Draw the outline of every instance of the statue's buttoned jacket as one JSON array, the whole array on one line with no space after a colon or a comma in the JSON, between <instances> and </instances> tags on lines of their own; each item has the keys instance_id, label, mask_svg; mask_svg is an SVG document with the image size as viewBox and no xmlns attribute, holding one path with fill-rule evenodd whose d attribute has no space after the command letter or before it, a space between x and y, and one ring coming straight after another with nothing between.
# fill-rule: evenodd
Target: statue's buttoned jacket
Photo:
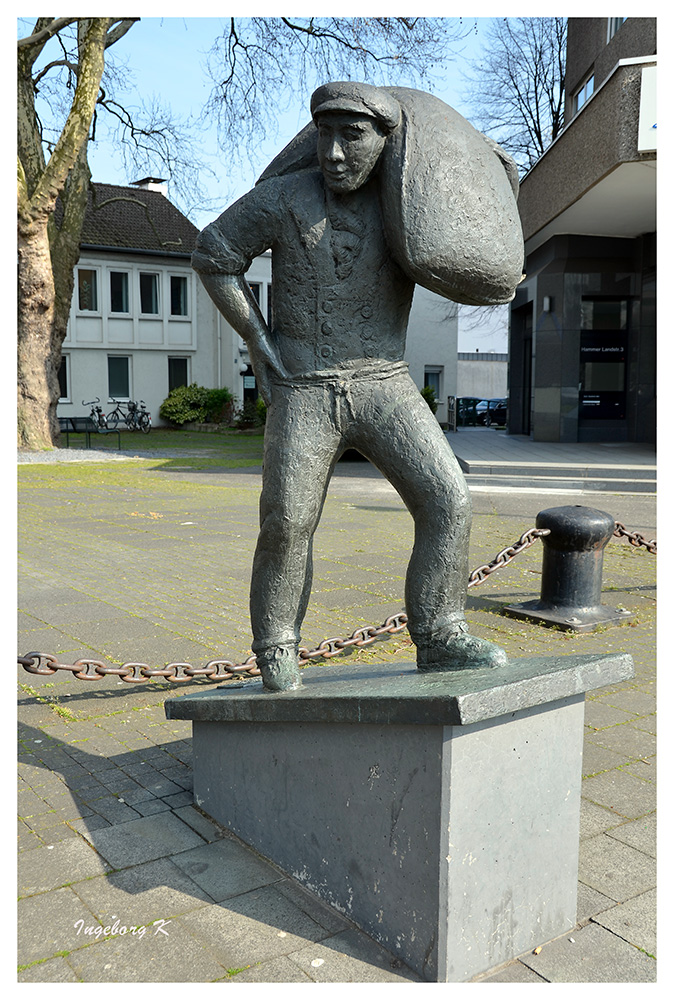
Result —
<instances>
[{"instance_id":1,"label":"statue's buttoned jacket","mask_svg":"<svg viewBox=\"0 0 674 1000\"><path fill-rule=\"evenodd\" d=\"M198 249L209 256L216 270L231 274L244 274L255 256L271 248L272 257L273 336L286 369L291 375L352 365L362 359L402 360L414 286L393 260L384 237L375 179L344 200L326 189L319 169L265 180L226 211L201 235Z\"/></svg>"}]
</instances>

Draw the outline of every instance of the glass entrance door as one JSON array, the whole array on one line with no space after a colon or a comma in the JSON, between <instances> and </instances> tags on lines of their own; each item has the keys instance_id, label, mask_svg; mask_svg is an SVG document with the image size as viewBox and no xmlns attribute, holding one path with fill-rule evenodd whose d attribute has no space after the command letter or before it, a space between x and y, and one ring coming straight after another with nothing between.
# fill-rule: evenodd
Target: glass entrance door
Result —
<instances>
[{"instance_id":1,"label":"glass entrance door","mask_svg":"<svg viewBox=\"0 0 674 1000\"><path fill-rule=\"evenodd\" d=\"M583 300L581 312L579 410L579 428L586 427L599 429L605 422L624 421L626 417L626 389L629 301L625 299L595 299Z\"/></svg>"}]
</instances>

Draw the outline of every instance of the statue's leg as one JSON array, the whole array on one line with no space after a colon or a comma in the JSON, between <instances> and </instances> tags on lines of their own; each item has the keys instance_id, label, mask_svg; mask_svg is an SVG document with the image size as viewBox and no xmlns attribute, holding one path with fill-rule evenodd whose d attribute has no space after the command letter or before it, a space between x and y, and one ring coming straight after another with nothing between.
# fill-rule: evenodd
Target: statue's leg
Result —
<instances>
[{"instance_id":1,"label":"statue's leg","mask_svg":"<svg viewBox=\"0 0 674 1000\"><path fill-rule=\"evenodd\" d=\"M420 669L448 670L502 665L507 662L506 654L500 647L468 634L464 613L469 572L469 542L472 517L471 502L464 476L440 426L415 385L406 374L375 386L369 421L371 430L358 445L386 476L399 493L414 518L415 540L406 578L405 599L410 634L417 647L417 664Z\"/></svg>"},{"instance_id":2,"label":"statue's leg","mask_svg":"<svg viewBox=\"0 0 674 1000\"><path fill-rule=\"evenodd\" d=\"M330 477L339 452L340 435L333 425L329 388L313 386L296 389L283 387L275 390L274 399L268 411L266 425L262 492L260 502L260 531L252 569L250 608L254 650L267 690L285 690L299 686L298 647L301 627L311 590L313 536L320 518Z\"/></svg>"}]
</instances>

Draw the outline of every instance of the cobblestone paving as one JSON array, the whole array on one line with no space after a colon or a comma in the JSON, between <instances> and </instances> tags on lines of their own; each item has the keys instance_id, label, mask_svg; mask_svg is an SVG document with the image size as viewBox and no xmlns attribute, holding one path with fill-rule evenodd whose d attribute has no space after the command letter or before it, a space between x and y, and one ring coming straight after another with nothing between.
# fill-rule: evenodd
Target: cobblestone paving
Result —
<instances>
[{"instance_id":1,"label":"cobblestone paving","mask_svg":"<svg viewBox=\"0 0 674 1000\"><path fill-rule=\"evenodd\" d=\"M352 925L198 811L192 804L190 724L165 720L162 701L177 690L165 680L129 685L114 677L87 683L62 673L40 678L19 669L19 982L414 982L418 978ZM250 649L247 591L257 523L258 473L250 470L193 469L186 458L162 463L149 460L22 467L19 516L19 653L42 649L67 662L84 655L114 663L137 659L156 667L177 659L201 665L217 655L243 659ZM634 622L580 636L502 618L499 606L539 596L541 547L535 546L469 593L468 614L473 632L503 644L512 656L626 650L635 657L635 678L592 693L587 700L577 931L481 978L495 982L649 982L655 979L655 557L617 541L606 550L603 602L635 611ZM316 540L316 582L302 639L310 646L401 610L404 572L412 541L412 522L396 494L369 467L338 470ZM476 493L470 568L486 561L530 527L541 508L586 500ZM604 495L597 504L631 528L654 536L654 499ZM412 658L407 632L355 654L359 660L402 661ZM204 688L195 680L180 691Z\"/></svg>"}]
</instances>

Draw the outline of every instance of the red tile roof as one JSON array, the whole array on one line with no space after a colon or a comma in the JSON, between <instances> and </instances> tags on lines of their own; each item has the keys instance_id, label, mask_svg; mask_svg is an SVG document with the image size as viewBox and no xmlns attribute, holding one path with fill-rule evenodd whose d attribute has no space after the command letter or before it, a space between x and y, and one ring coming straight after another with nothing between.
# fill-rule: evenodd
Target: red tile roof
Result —
<instances>
[{"instance_id":1,"label":"red tile roof","mask_svg":"<svg viewBox=\"0 0 674 1000\"><path fill-rule=\"evenodd\" d=\"M81 247L104 247L130 251L137 250L166 254L190 256L194 247L199 230L161 192L133 187L94 183L94 193L89 195L81 241Z\"/></svg>"}]
</instances>

